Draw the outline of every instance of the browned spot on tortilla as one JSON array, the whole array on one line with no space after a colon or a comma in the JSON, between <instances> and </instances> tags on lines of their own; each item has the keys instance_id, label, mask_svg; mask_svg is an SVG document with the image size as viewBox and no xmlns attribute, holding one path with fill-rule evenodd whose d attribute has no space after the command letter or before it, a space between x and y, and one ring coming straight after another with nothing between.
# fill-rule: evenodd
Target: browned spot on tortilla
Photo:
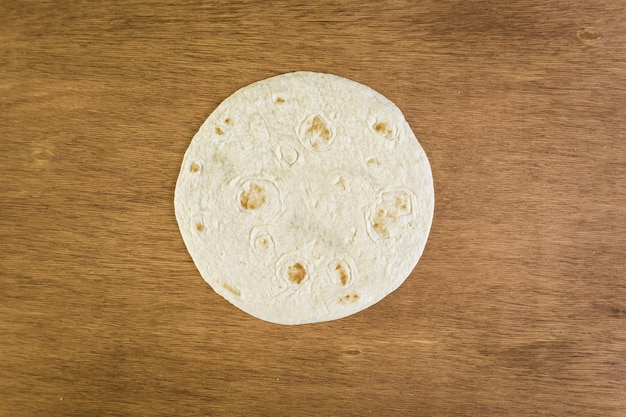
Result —
<instances>
[{"instance_id":1,"label":"browned spot on tortilla","mask_svg":"<svg viewBox=\"0 0 626 417\"><path fill-rule=\"evenodd\" d=\"M379 166L380 165L380 161L378 159L374 158L371 158L366 161L367 165L371 167L375 166Z\"/></svg>"},{"instance_id":2,"label":"browned spot on tortilla","mask_svg":"<svg viewBox=\"0 0 626 417\"><path fill-rule=\"evenodd\" d=\"M267 196L265 191L262 187L257 184L252 183L247 190L245 188L240 196L240 203L243 208L247 210L253 210L257 209L261 207L265 204L267 200Z\"/></svg>"},{"instance_id":3,"label":"browned spot on tortilla","mask_svg":"<svg viewBox=\"0 0 626 417\"><path fill-rule=\"evenodd\" d=\"M347 284L349 277L344 267L340 263L336 263L335 268L336 271L338 272L341 284L341 285L345 286Z\"/></svg>"},{"instance_id":4,"label":"browned spot on tortilla","mask_svg":"<svg viewBox=\"0 0 626 417\"><path fill-rule=\"evenodd\" d=\"M407 211L408 207L408 201L407 203L406 195L400 196L401 195L397 196L396 195L395 202L396 208L403 212Z\"/></svg>"},{"instance_id":5,"label":"browned spot on tortilla","mask_svg":"<svg viewBox=\"0 0 626 417\"><path fill-rule=\"evenodd\" d=\"M374 222L373 225L374 229L379 235L383 236L387 234L388 232L385 227L385 225L379 222Z\"/></svg>"},{"instance_id":6,"label":"browned spot on tortilla","mask_svg":"<svg viewBox=\"0 0 626 417\"><path fill-rule=\"evenodd\" d=\"M343 303L350 302L354 303L359 299L359 295L355 293L351 294L348 294L344 296L339 298L339 303Z\"/></svg>"},{"instance_id":7,"label":"browned spot on tortilla","mask_svg":"<svg viewBox=\"0 0 626 417\"><path fill-rule=\"evenodd\" d=\"M305 133L316 134L326 142L330 141L331 132L326 123L321 117L315 116L312 121L311 125L306 131ZM315 147L315 143L311 144Z\"/></svg>"},{"instance_id":8,"label":"browned spot on tortilla","mask_svg":"<svg viewBox=\"0 0 626 417\"><path fill-rule=\"evenodd\" d=\"M198 173L196 172L200 171L200 167L197 163L193 163L190 168L190 172L194 173Z\"/></svg>"},{"instance_id":9,"label":"browned spot on tortilla","mask_svg":"<svg viewBox=\"0 0 626 417\"><path fill-rule=\"evenodd\" d=\"M219 151L217 151L213 154L212 159L212 161L216 163L222 163L226 161L226 154L223 153Z\"/></svg>"},{"instance_id":10,"label":"browned spot on tortilla","mask_svg":"<svg viewBox=\"0 0 626 417\"><path fill-rule=\"evenodd\" d=\"M241 294L242 293L238 290L234 288L228 284L227 283L223 283L223 287L230 292L237 296L240 296Z\"/></svg>"},{"instance_id":11,"label":"browned spot on tortilla","mask_svg":"<svg viewBox=\"0 0 626 417\"><path fill-rule=\"evenodd\" d=\"M275 100L276 103L283 103L285 102L284 98L280 97L277 97Z\"/></svg>"},{"instance_id":12,"label":"browned spot on tortilla","mask_svg":"<svg viewBox=\"0 0 626 417\"><path fill-rule=\"evenodd\" d=\"M272 243L271 237L267 236L260 236L258 237L257 237L254 244L256 249L262 251L268 251L271 247L272 249Z\"/></svg>"},{"instance_id":13,"label":"browned spot on tortilla","mask_svg":"<svg viewBox=\"0 0 626 417\"><path fill-rule=\"evenodd\" d=\"M345 177L340 176L336 178L334 184L342 190L345 191L347 187L346 186L346 182L344 178Z\"/></svg>"},{"instance_id":14,"label":"browned spot on tortilla","mask_svg":"<svg viewBox=\"0 0 626 417\"><path fill-rule=\"evenodd\" d=\"M216 127L215 129L215 133L219 135L223 135L224 133L224 132L220 127Z\"/></svg>"},{"instance_id":15,"label":"browned spot on tortilla","mask_svg":"<svg viewBox=\"0 0 626 417\"><path fill-rule=\"evenodd\" d=\"M374 130L380 134L384 136L386 136L392 133L392 130L388 127L386 123L382 122L379 122L374 125Z\"/></svg>"},{"instance_id":16,"label":"browned spot on tortilla","mask_svg":"<svg viewBox=\"0 0 626 417\"><path fill-rule=\"evenodd\" d=\"M306 278L307 272L304 266L301 263L297 262L296 263L288 267L287 274L288 272L288 279L292 282L299 284Z\"/></svg>"},{"instance_id":17,"label":"browned spot on tortilla","mask_svg":"<svg viewBox=\"0 0 626 417\"><path fill-rule=\"evenodd\" d=\"M388 215L386 215L385 211L380 208L377 212L372 224L374 231L382 237L388 237L389 233L387 227L387 223Z\"/></svg>"},{"instance_id":18,"label":"browned spot on tortilla","mask_svg":"<svg viewBox=\"0 0 626 417\"><path fill-rule=\"evenodd\" d=\"M196 230L200 232L204 231L205 230L205 226L201 223L196 223L195 226Z\"/></svg>"},{"instance_id":19,"label":"browned spot on tortilla","mask_svg":"<svg viewBox=\"0 0 626 417\"><path fill-rule=\"evenodd\" d=\"M227 118L223 121L227 124L232 124L232 120L231 118Z\"/></svg>"}]
</instances>

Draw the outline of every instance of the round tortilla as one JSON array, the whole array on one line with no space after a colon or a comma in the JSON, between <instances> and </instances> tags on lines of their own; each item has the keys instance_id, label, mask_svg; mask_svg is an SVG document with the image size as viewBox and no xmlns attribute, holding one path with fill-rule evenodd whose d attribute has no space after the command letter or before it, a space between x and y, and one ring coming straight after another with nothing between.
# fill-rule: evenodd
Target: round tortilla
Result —
<instances>
[{"instance_id":1,"label":"round tortilla","mask_svg":"<svg viewBox=\"0 0 626 417\"><path fill-rule=\"evenodd\" d=\"M175 192L175 212L184 241L195 264L206 282L219 294L238 308L262 320L282 324L301 324L339 319L371 306L399 287L409 275L423 252L431 225L434 207L433 181L428 159L399 109L383 96L365 85L333 75L309 72L295 72L269 78L240 89L221 103L202 125L185 154Z\"/></svg>"}]
</instances>

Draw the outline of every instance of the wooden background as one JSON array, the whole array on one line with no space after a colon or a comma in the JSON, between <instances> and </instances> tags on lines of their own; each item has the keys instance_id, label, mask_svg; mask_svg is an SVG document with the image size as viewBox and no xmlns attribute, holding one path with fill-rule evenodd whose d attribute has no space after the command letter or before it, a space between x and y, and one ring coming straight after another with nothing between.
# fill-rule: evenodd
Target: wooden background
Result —
<instances>
[{"instance_id":1,"label":"wooden background","mask_svg":"<svg viewBox=\"0 0 626 417\"><path fill-rule=\"evenodd\" d=\"M626 416L626 1L438 1L268 2L213 1L152 2L145 0L110 2L0 0L0 416ZM331 72L366 84L386 95L401 108L429 156L435 177L436 207L432 233L422 260L402 287L376 306L347 319L314 325L290 327L269 324L247 316L216 295L200 277L184 246L174 217L173 192L183 154L201 123L226 96L253 81L296 69Z\"/></svg>"}]
</instances>

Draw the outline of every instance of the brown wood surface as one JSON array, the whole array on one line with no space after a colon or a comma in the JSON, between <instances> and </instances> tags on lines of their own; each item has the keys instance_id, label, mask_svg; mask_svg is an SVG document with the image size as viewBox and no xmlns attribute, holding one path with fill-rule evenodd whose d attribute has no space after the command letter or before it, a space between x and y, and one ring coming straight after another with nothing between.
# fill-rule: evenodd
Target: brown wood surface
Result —
<instances>
[{"instance_id":1,"label":"brown wood surface","mask_svg":"<svg viewBox=\"0 0 626 417\"><path fill-rule=\"evenodd\" d=\"M129 416L626 416L626 1L447 1L263 2L214 1L26 2L0 0L0 416ZM173 210L173 192L183 154L199 125L226 96L253 81L296 69L330 72L367 84L387 96L401 108L429 156L435 178L436 208L432 233L422 260L402 287L376 306L341 321L296 327L271 325L246 315L215 294L198 274L180 237Z\"/></svg>"}]
</instances>

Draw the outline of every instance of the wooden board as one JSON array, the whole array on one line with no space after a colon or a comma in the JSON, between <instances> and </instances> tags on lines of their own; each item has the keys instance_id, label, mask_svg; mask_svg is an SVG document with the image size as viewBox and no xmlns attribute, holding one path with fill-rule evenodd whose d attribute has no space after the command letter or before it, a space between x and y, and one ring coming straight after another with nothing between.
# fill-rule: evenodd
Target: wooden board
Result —
<instances>
[{"instance_id":1,"label":"wooden board","mask_svg":"<svg viewBox=\"0 0 626 417\"><path fill-rule=\"evenodd\" d=\"M626 4L622 1L460 1L254 2L224 1L24 2L4 0L0 10L0 416L206 415L228 416L626 416L626 129ZM247 316L216 295L199 276L180 237L173 210L173 192L183 153L197 129L218 103L241 86L294 69L330 72L367 84L399 105L432 161L437 205L432 232L423 258L404 285L379 304L355 316L324 324L290 327L272 325Z\"/></svg>"}]
</instances>

